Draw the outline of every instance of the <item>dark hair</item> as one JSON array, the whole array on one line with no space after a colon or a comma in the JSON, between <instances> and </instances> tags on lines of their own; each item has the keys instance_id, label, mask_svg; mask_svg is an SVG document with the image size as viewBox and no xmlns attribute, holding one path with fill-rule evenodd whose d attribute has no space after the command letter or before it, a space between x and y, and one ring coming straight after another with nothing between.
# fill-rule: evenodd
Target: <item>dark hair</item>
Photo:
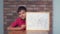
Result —
<instances>
[{"instance_id":1,"label":"dark hair","mask_svg":"<svg viewBox=\"0 0 60 34\"><path fill-rule=\"evenodd\" d=\"M22 6L21 5L18 9L17 13L18 13L22 10L23 10L27 11L26 7Z\"/></svg>"}]
</instances>

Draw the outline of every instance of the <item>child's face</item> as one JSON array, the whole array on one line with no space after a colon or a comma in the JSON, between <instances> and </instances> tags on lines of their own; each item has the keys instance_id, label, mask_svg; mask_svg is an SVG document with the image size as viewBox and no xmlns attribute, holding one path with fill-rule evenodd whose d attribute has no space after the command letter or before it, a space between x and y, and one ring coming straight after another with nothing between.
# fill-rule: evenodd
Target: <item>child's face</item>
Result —
<instances>
[{"instance_id":1,"label":"child's face","mask_svg":"<svg viewBox=\"0 0 60 34\"><path fill-rule=\"evenodd\" d=\"M21 10L19 13L19 17L23 19L27 18L26 17L26 11L25 10Z\"/></svg>"}]
</instances>

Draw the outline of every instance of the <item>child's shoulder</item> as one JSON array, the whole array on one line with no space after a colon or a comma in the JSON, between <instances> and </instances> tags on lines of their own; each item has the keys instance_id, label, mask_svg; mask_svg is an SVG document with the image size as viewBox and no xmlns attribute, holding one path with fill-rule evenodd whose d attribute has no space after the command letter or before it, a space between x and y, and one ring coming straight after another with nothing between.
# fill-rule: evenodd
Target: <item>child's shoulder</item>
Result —
<instances>
[{"instance_id":1,"label":"child's shoulder","mask_svg":"<svg viewBox=\"0 0 60 34\"><path fill-rule=\"evenodd\" d=\"M21 18L19 17L17 17L16 20L21 20Z\"/></svg>"}]
</instances>

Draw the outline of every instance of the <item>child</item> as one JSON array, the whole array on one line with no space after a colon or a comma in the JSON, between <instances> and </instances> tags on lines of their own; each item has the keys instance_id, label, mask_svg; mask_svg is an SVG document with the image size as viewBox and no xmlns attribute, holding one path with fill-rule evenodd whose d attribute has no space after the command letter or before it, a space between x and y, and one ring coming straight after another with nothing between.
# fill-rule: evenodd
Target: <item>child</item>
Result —
<instances>
[{"instance_id":1,"label":"child","mask_svg":"<svg viewBox=\"0 0 60 34\"><path fill-rule=\"evenodd\" d=\"M19 17L16 19L17 20L13 22L7 29L10 30L26 30L26 21L25 23L26 19L26 13L27 9L23 6L21 6L19 7L17 12Z\"/></svg>"}]
</instances>

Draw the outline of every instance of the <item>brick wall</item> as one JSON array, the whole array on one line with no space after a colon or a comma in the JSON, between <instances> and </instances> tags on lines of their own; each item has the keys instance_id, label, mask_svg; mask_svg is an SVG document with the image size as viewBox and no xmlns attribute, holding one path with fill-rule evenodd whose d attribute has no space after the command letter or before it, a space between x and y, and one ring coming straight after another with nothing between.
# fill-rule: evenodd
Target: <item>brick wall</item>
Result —
<instances>
[{"instance_id":1,"label":"brick wall","mask_svg":"<svg viewBox=\"0 0 60 34\"><path fill-rule=\"evenodd\" d=\"M54 0L4 0L4 26L5 34L7 34L6 31L7 33L6 28L7 27L12 23L10 22L13 22L17 17L17 13L16 12L18 7L21 6L25 6L26 7L28 11L32 11L37 12L35 11L40 12L38 11L45 12L43 11L47 12L51 12L50 17L51 15L50 20L51 18L50 22L51 26L50 24L50 29L49 34L53 33L52 32L52 9L53 11L52 7L53 9L52 4L53 4L52 1Z\"/></svg>"}]
</instances>

